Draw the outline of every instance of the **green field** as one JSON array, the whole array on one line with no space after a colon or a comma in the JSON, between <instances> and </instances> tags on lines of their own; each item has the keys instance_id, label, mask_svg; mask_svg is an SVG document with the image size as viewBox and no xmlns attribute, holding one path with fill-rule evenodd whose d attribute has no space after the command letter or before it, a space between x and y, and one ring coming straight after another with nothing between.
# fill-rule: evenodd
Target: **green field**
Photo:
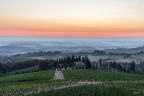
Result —
<instances>
[{"instance_id":1,"label":"green field","mask_svg":"<svg viewBox=\"0 0 144 96\"><path fill-rule=\"evenodd\" d=\"M88 70L71 70L73 71L69 70L65 70L67 71L63 71L65 78L67 78L69 80L89 80L104 81L113 81L117 80L128 81L133 81L144 80L144 75L128 74L128 73L112 72L104 71Z\"/></svg>"},{"instance_id":2,"label":"green field","mask_svg":"<svg viewBox=\"0 0 144 96\"><path fill-rule=\"evenodd\" d=\"M95 85L87 85L76 87L70 88L66 88L57 90L53 90L48 92L42 92L38 94L33 94L28 96L144 96L144 83L131 83L123 84L123 83L116 85L118 84L109 83L105 83L107 84Z\"/></svg>"},{"instance_id":3,"label":"green field","mask_svg":"<svg viewBox=\"0 0 144 96\"><path fill-rule=\"evenodd\" d=\"M0 96L19 96L19 94L35 92L35 95L29 95L32 96L144 96L144 84L143 79L144 81L144 76L142 75L131 74L116 72L99 71L93 70L65 70L63 71L62 71L65 77L65 80L54 80L54 72L56 71L46 71L36 72L24 74L14 75L12 76L0 77ZM58 86L69 85L70 83L73 84L78 81L82 81L88 80L86 81L99 81L103 82L102 84L92 85L88 85L78 86L75 88L68 88L53 90L47 92L43 92L41 91L46 91L45 88L51 88L54 86ZM129 81L127 82L118 82L120 83L112 82L113 81ZM37 95L38 92L42 92L38 94ZM109 95L112 93L113 93L113 95ZM121 95L116 95L116 94L120 94ZM131 82L134 81L136 82Z\"/></svg>"},{"instance_id":4,"label":"green field","mask_svg":"<svg viewBox=\"0 0 144 96\"><path fill-rule=\"evenodd\" d=\"M62 80L58 81L60 80L55 81L53 80L54 76L54 71L41 71L43 72L38 72L23 74L16 75L3 77L0 77L0 96L3 94L11 93L16 94L18 94L28 90L29 91L36 89L34 90L37 90L39 88L44 88L42 87L49 86L59 84L67 83L69 81Z\"/></svg>"},{"instance_id":5,"label":"green field","mask_svg":"<svg viewBox=\"0 0 144 96\"><path fill-rule=\"evenodd\" d=\"M3 77L0 77L0 83L17 82L24 82L29 81L44 80L48 80L52 79L54 75L54 71L43 71L41 72L36 72L24 74L15 75Z\"/></svg>"}]
</instances>

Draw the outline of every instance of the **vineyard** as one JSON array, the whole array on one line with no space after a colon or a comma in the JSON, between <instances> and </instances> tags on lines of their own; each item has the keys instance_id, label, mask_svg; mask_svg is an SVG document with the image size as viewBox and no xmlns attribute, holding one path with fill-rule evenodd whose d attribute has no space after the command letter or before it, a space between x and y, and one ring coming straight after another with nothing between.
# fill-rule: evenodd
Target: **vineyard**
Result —
<instances>
[{"instance_id":1,"label":"vineyard","mask_svg":"<svg viewBox=\"0 0 144 96\"><path fill-rule=\"evenodd\" d=\"M105 84L97 85L86 85L77 87L69 88L62 89L49 91L50 92L42 92L39 94L34 94L28 96L144 96L144 83L131 83L123 84L123 83L116 85L118 84L106 83Z\"/></svg>"},{"instance_id":2,"label":"vineyard","mask_svg":"<svg viewBox=\"0 0 144 96\"><path fill-rule=\"evenodd\" d=\"M0 96L144 96L144 76L142 75L131 74L116 72L99 71L93 70L66 70L62 71L64 75L65 79L63 80L54 80L54 77L55 71L51 71L47 71L35 72L31 73L15 75L12 76L0 77Z\"/></svg>"},{"instance_id":3,"label":"vineyard","mask_svg":"<svg viewBox=\"0 0 144 96\"><path fill-rule=\"evenodd\" d=\"M65 77L69 80L75 80L73 81L77 80L75 81L79 80L77 81L82 80L89 80L94 81L92 80L97 81L114 81L118 80L125 81L135 81L144 80L144 75L128 74L129 73L114 72L103 71L89 70L76 70L70 71L72 70L65 70L67 71L63 71Z\"/></svg>"},{"instance_id":4,"label":"vineyard","mask_svg":"<svg viewBox=\"0 0 144 96\"><path fill-rule=\"evenodd\" d=\"M66 83L69 81L63 81L65 80L57 81L59 80L55 81L53 80L54 72L55 71L43 71L41 72L37 72L24 74L9 76L4 77L0 77L0 96L15 96L17 94L26 93L24 92L28 93L32 91L37 91L41 89L42 88L53 85Z\"/></svg>"}]
</instances>

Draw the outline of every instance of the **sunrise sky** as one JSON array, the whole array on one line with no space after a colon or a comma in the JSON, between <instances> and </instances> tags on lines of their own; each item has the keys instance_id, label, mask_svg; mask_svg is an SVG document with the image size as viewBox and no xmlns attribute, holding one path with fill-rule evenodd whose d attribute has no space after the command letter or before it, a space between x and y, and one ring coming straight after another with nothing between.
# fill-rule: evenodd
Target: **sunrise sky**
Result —
<instances>
[{"instance_id":1,"label":"sunrise sky","mask_svg":"<svg viewBox=\"0 0 144 96\"><path fill-rule=\"evenodd\" d=\"M67 37L144 37L144 0L0 0L0 36L46 36Z\"/></svg>"}]
</instances>

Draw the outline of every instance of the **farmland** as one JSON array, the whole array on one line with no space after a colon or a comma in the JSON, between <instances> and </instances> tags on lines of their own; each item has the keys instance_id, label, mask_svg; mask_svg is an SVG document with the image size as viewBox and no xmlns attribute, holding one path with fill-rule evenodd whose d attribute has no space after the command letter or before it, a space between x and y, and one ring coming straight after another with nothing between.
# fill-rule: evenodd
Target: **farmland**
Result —
<instances>
[{"instance_id":1,"label":"farmland","mask_svg":"<svg viewBox=\"0 0 144 96\"><path fill-rule=\"evenodd\" d=\"M72 70L65 70L67 71L63 71L63 72L65 76L68 80L77 80L75 81L79 80L77 81L82 80L87 80L102 81L113 81L117 80L128 81L135 81L144 80L144 76L142 75L131 74L118 72L112 72L104 71L88 70L76 70L70 71Z\"/></svg>"},{"instance_id":2,"label":"farmland","mask_svg":"<svg viewBox=\"0 0 144 96\"><path fill-rule=\"evenodd\" d=\"M134 83L120 84L116 85L118 84L107 83L106 84L96 85L87 85L71 88L67 88L58 90L54 90L47 92L42 92L39 94L33 94L28 96L144 96L144 83Z\"/></svg>"},{"instance_id":3,"label":"farmland","mask_svg":"<svg viewBox=\"0 0 144 96\"><path fill-rule=\"evenodd\" d=\"M55 71L43 71L41 72L36 72L24 74L9 76L4 77L0 77L0 96L4 94L10 93L11 94L17 94L25 92L25 91L30 92L32 89L37 90L38 88L42 88L48 86L54 85L57 84L62 84L67 82L63 80L59 81L60 80L55 81L53 80L54 72ZM16 95L12 95L10 96L14 96Z\"/></svg>"},{"instance_id":4,"label":"farmland","mask_svg":"<svg viewBox=\"0 0 144 96\"><path fill-rule=\"evenodd\" d=\"M63 80L54 80L54 77L55 71L49 71L51 70L46 71L37 72L22 74L3 77L0 78L0 96L18 96L22 95L29 96L97 96L144 96L144 76L142 75L131 74L118 72L99 71L95 70L64 70L62 71L64 75L65 79ZM86 83L88 82L93 82L90 84ZM85 82L82 85L81 82ZM116 95L119 94L121 95Z\"/></svg>"}]
</instances>

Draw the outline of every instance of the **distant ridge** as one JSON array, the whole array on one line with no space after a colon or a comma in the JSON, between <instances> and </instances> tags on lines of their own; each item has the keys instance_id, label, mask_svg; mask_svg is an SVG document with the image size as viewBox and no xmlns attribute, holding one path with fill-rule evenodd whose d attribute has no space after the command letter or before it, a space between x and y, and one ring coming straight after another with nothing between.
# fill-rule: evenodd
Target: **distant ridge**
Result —
<instances>
[{"instance_id":1,"label":"distant ridge","mask_svg":"<svg viewBox=\"0 0 144 96\"><path fill-rule=\"evenodd\" d=\"M107 52L116 53L135 53L144 52L144 46L140 47L134 48L122 48L112 49L108 49L104 50Z\"/></svg>"}]
</instances>

